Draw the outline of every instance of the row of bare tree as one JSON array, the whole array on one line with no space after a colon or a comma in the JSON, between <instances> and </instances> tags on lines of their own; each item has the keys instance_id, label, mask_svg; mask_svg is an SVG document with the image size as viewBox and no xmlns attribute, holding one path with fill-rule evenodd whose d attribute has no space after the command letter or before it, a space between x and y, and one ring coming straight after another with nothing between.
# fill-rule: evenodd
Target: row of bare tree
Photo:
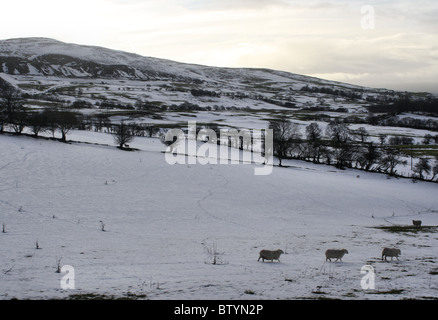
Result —
<instances>
[{"instance_id":1,"label":"row of bare tree","mask_svg":"<svg viewBox=\"0 0 438 320\"><path fill-rule=\"evenodd\" d=\"M132 141L135 136L152 136L160 130L155 126L121 122L120 124L114 124L110 122L106 116L97 116L91 118L80 113L73 112L64 107L51 109L31 110L23 106L23 99L18 89L9 86L0 88L0 133L4 133L6 127L12 128L14 134L21 134L27 126L36 138L42 132L51 132L54 139L56 132L60 132L61 136L60 141L67 142L67 134L73 129L81 129L101 131L104 128L114 136L115 141L120 148L124 149L126 144Z\"/></svg>"},{"instance_id":2,"label":"row of bare tree","mask_svg":"<svg viewBox=\"0 0 438 320\"><path fill-rule=\"evenodd\" d=\"M22 133L25 127L29 127L34 136L38 136L39 133L43 131L51 131L54 138L55 132L59 130L61 134L61 141L66 142L67 133L72 129L78 127L80 123L80 114L66 110L51 109L32 111L22 105L23 100L18 90L12 87L8 87L1 90L0 99L0 133L4 132L6 125L10 126L16 134Z\"/></svg>"},{"instance_id":3,"label":"row of bare tree","mask_svg":"<svg viewBox=\"0 0 438 320\"><path fill-rule=\"evenodd\" d=\"M391 140L386 135L380 135L378 143L370 141L370 136L366 128L362 127L356 130L351 130L347 124L336 121L329 122L324 133L318 123L310 123L306 128L304 138L298 125L288 120L277 120L269 122L274 134L274 155L278 158L280 167L283 159L297 159L333 165L339 168L355 168L370 171L382 172L393 176L397 176L397 168L401 165L407 165L406 156L399 147L390 144ZM430 180L435 180L438 175L438 156L433 167L430 163L431 159L425 157L420 159L412 168L416 178L423 179L431 174ZM387 139L389 144L385 144Z\"/></svg>"}]
</instances>

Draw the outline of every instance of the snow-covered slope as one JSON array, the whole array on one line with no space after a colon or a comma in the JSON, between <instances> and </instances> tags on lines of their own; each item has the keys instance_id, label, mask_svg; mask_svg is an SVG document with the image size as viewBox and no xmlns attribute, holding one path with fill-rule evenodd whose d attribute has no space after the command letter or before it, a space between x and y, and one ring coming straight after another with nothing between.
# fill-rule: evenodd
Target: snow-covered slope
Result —
<instances>
[{"instance_id":1,"label":"snow-covered slope","mask_svg":"<svg viewBox=\"0 0 438 320\"><path fill-rule=\"evenodd\" d=\"M132 62L141 58L140 56L124 52L112 50L100 47L88 46L66 43L52 39L46 38L18 38L8 40L0 41L0 49L1 55L8 56L12 56L24 58L34 58L41 55L54 54L64 55L105 64L127 64Z\"/></svg>"},{"instance_id":2,"label":"snow-covered slope","mask_svg":"<svg viewBox=\"0 0 438 320\"><path fill-rule=\"evenodd\" d=\"M55 40L43 38L22 38L0 41L0 55L2 71L9 74L52 75L70 77L106 77L111 76L113 77L146 79L148 77L134 67L136 61L147 61L149 65L154 65L157 59L146 58L133 54L97 47L63 43ZM152 72L154 68L145 68Z\"/></svg>"},{"instance_id":3,"label":"snow-covered slope","mask_svg":"<svg viewBox=\"0 0 438 320\"><path fill-rule=\"evenodd\" d=\"M270 176L255 176L253 165L168 165L162 152L164 147L157 139L137 138L130 145L141 150L136 152L124 152L113 147L113 138L108 134L77 131L69 135L72 140L96 142L100 145L80 143L64 144L59 142L20 136L0 135L0 222L6 230L0 234L0 299L23 298L65 298L71 295L101 294L106 296L157 299L287 299L311 298L370 299L438 298L437 253L438 236L433 232L405 233L388 233L373 226L410 225L413 218L423 220L423 225L438 225L438 184L422 182L414 184L408 179L388 179L383 175L346 170L340 171L330 167L294 161L287 162L289 168L275 168ZM280 263L256 262L260 249L278 249L285 251ZM56 273L58 265L72 265L75 277L75 289L62 289L60 283L66 273ZM375 271L375 288L367 291L361 287L363 265L372 265ZM349 252L341 262L325 262L324 251L330 248L346 248ZM382 247L399 247L402 253L399 261L381 262Z\"/></svg>"},{"instance_id":4,"label":"snow-covered slope","mask_svg":"<svg viewBox=\"0 0 438 320\"><path fill-rule=\"evenodd\" d=\"M292 88L294 83L299 84L298 88L310 83L317 83L323 85L338 85L346 88L359 89L363 87L339 83L291 73L266 69L232 68L221 68L181 63L162 59L141 56L136 54L99 47L64 43L56 40L45 38L20 38L0 41L0 71L11 74L31 74L54 75L70 77L110 77L134 79L145 79L160 77L178 79L190 79L196 81L232 83L239 86L244 82L248 85L260 83L261 81L278 82L288 82ZM93 69L109 68L110 65L114 70L102 72Z\"/></svg>"}]
</instances>

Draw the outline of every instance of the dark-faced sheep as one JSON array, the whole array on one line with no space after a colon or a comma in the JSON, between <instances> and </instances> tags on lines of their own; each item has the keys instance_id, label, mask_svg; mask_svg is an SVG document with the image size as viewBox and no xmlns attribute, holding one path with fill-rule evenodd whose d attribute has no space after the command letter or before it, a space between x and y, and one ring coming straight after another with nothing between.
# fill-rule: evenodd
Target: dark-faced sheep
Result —
<instances>
[{"instance_id":1,"label":"dark-faced sheep","mask_svg":"<svg viewBox=\"0 0 438 320\"><path fill-rule=\"evenodd\" d=\"M396 257L398 261L398 256L401 255L401 251L400 249L392 248L384 248L382 252L382 261L384 258L386 262L387 261L387 257L391 257L391 260L393 260L393 257Z\"/></svg>"},{"instance_id":2,"label":"dark-faced sheep","mask_svg":"<svg viewBox=\"0 0 438 320\"><path fill-rule=\"evenodd\" d=\"M261 259L262 259L263 263L265 259L267 260L271 260L272 263L273 261L274 260L278 260L278 262L280 262L279 258L281 254L284 254L284 252L280 249L276 250L261 250L260 253L258 261Z\"/></svg>"},{"instance_id":3,"label":"dark-faced sheep","mask_svg":"<svg viewBox=\"0 0 438 320\"><path fill-rule=\"evenodd\" d=\"M422 221L420 220L412 220L413 225L416 227L421 227Z\"/></svg>"},{"instance_id":4,"label":"dark-faced sheep","mask_svg":"<svg viewBox=\"0 0 438 320\"><path fill-rule=\"evenodd\" d=\"M346 254L348 254L348 251L345 249L329 249L325 251L326 261L329 260L331 263L331 259L337 259L334 261L338 261L338 260L342 261L342 257Z\"/></svg>"}]
</instances>

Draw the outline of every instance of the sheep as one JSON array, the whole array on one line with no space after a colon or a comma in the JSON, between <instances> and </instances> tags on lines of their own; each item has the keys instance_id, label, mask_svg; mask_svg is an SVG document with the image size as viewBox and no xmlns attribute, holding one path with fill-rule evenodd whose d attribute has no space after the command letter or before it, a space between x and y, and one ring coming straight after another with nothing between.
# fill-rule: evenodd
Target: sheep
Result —
<instances>
[{"instance_id":1,"label":"sheep","mask_svg":"<svg viewBox=\"0 0 438 320\"><path fill-rule=\"evenodd\" d=\"M392 248L384 248L382 252L382 262L384 258L386 262L387 261L387 257L391 257L391 260L393 260L393 257L396 257L398 261L398 256L401 255L401 251L400 249Z\"/></svg>"},{"instance_id":2,"label":"sheep","mask_svg":"<svg viewBox=\"0 0 438 320\"><path fill-rule=\"evenodd\" d=\"M271 260L272 263L273 261L274 260L278 260L278 262L280 262L279 258L281 254L284 254L283 250L279 249L275 250L261 250L260 253L258 261L261 259L262 259L263 263L265 259L267 260Z\"/></svg>"},{"instance_id":3,"label":"sheep","mask_svg":"<svg viewBox=\"0 0 438 320\"><path fill-rule=\"evenodd\" d=\"M422 221L420 220L412 220L413 225L416 227L421 227Z\"/></svg>"},{"instance_id":4,"label":"sheep","mask_svg":"<svg viewBox=\"0 0 438 320\"><path fill-rule=\"evenodd\" d=\"M337 259L334 261L338 261L338 260L342 261L342 257L346 254L348 254L348 251L345 249L329 249L325 251L326 261L329 260L331 263L331 259L333 258Z\"/></svg>"}]
</instances>

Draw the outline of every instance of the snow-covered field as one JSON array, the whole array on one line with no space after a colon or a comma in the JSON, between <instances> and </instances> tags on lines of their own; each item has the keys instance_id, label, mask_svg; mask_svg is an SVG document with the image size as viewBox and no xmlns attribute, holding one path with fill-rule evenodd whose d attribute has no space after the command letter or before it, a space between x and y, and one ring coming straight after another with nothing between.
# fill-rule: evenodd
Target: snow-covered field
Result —
<instances>
[{"instance_id":1,"label":"snow-covered field","mask_svg":"<svg viewBox=\"0 0 438 320\"><path fill-rule=\"evenodd\" d=\"M127 153L116 148L110 134L83 132L71 133L67 139L90 142L65 144L59 142L22 136L0 135L0 220L5 232L0 232L0 299L39 299L66 298L74 294L99 294L117 297L133 296L148 299L314 299L322 298L369 299L438 298L438 234L433 232L408 233L404 232L392 233L372 227L398 225L411 225L413 219L422 220L424 225L438 225L438 184L423 182L413 183L408 179L387 179L385 175L348 170L296 161L286 161L287 168L275 168L270 176L255 176L253 164L205 165L198 164L170 165L165 161L164 146L158 139L137 138L129 145L140 150ZM75 289L63 289L60 282L68 273L56 273L58 262L60 266L69 265L74 268ZM257 262L260 249L278 249L285 251L279 262ZM363 265L371 265L375 272L375 288L366 290L361 287ZM324 251L330 248L346 248L349 252L341 262L325 262ZM381 262L382 247L396 247L401 249L400 261Z\"/></svg>"}]
</instances>

